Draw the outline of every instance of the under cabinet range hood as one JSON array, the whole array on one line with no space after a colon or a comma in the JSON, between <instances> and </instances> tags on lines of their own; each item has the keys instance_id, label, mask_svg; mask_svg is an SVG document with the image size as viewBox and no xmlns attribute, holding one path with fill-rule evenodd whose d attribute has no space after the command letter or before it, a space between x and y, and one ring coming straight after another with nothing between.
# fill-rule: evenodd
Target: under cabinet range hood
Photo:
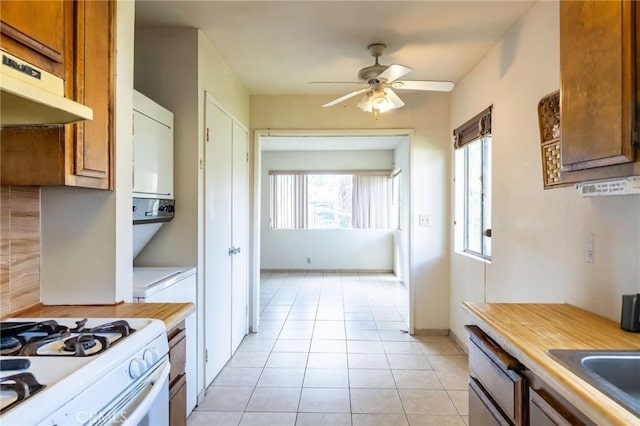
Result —
<instances>
[{"instance_id":1,"label":"under cabinet range hood","mask_svg":"<svg viewBox=\"0 0 640 426\"><path fill-rule=\"evenodd\" d=\"M58 77L2 51L2 63L0 67L0 126L19 126L62 125L80 121L93 120L93 109L64 97L64 81Z\"/></svg>"}]
</instances>

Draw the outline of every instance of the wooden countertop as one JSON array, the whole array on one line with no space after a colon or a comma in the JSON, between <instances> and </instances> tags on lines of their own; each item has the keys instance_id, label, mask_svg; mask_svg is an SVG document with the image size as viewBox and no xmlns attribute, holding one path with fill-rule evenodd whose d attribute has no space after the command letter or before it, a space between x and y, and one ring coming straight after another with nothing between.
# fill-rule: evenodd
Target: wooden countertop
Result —
<instances>
[{"instance_id":1,"label":"wooden countertop","mask_svg":"<svg viewBox=\"0 0 640 426\"><path fill-rule=\"evenodd\" d=\"M195 310L195 305L192 303L122 303L115 305L45 305L39 304L18 312L11 315L12 318L26 318L30 317L41 318L64 318L73 317L88 318L92 317L97 318L151 318L163 320L168 331L177 325Z\"/></svg>"},{"instance_id":2,"label":"wooden countertop","mask_svg":"<svg viewBox=\"0 0 640 426\"><path fill-rule=\"evenodd\" d=\"M466 311L470 322L480 327L499 344L598 425L610 424L623 425L640 424L640 419L579 378L544 352L549 349L589 349L640 350L640 334L628 332L621 329L618 323L568 304L485 304L464 302L463 307Z\"/></svg>"}]
</instances>

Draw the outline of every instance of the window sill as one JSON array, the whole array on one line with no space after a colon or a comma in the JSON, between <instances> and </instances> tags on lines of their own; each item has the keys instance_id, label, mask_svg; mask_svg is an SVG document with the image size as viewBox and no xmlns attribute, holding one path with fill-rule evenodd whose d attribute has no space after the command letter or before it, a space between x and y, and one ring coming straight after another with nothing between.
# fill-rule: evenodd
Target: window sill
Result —
<instances>
[{"instance_id":1,"label":"window sill","mask_svg":"<svg viewBox=\"0 0 640 426\"><path fill-rule=\"evenodd\" d=\"M467 252L461 251L457 251L457 249L454 253L462 256L482 262L487 264L491 264L491 258L486 258Z\"/></svg>"}]
</instances>

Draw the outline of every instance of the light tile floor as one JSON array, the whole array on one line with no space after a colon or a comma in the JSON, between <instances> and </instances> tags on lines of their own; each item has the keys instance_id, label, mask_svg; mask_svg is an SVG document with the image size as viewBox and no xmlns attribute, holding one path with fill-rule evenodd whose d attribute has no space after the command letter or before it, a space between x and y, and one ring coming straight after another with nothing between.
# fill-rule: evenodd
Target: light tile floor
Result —
<instances>
[{"instance_id":1,"label":"light tile floor","mask_svg":"<svg viewBox=\"0 0 640 426\"><path fill-rule=\"evenodd\" d=\"M411 336L400 330L406 330L399 307L395 305L398 284L390 274L303 273L267 273L261 279L261 325L259 333L247 335L236 353L208 389L204 400L189 417L188 426L240 426L258 425L281 426L329 426L468 425L467 358L451 340L442 336Z\"/></svg>"}]
</instances>

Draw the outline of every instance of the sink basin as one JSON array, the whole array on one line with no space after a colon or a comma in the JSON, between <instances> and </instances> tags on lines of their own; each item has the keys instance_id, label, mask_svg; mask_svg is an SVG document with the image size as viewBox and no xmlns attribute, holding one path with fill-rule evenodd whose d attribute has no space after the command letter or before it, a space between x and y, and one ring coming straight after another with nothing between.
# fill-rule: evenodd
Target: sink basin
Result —
<instances>
[{"instance_id":1,"label":"sink basin","mask_svg":"<svg viewBox=\"0 0 640 426\"><path fill-rule=\"evenodd\" d=\"M640 351L579 350L558 350L552 349L547 351L550 356L570 370L579 377L636 415L640 417Z\"/></svg>"}]
</instances>

